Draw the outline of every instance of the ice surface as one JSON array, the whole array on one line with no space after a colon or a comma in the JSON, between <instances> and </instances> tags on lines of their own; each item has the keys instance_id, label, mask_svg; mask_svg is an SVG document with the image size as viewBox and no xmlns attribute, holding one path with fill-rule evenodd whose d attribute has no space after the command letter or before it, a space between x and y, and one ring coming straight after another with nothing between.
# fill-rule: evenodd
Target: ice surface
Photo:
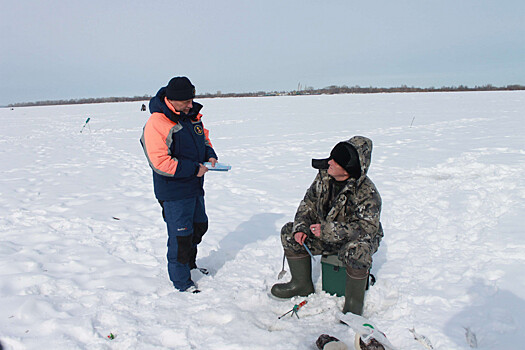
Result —
<instances>
[{"instance_id":1,"label":"ice surface","mask_svg":"<svg viewBox=\"0 0 525 350\"><path fill-rule=\"evenodd\" d=\"M525 331L525 237L523 233L525 208L525 92L470 92L203 99L203 121L221 161L232 165L235 171L205 175L206 202L210 227L199 249L198 264L211 270L208 276L195 272L201 294L177 293L170 284L166 270L166 228L152 190L151 172L138 141L149 114L139 111L142 102L0 109L0 339L6 349L314 349L316 337L326 332L352 345L354 334L336 319L344 300L321 292L320 265L315 263L313 275L317 292L308 298L308 304L300 310L300 318L276 318L302 300L278 301L267 296L282 266L282 250L279 238L280 227L290 220L316 173L310 166L311 158L326 157L337 142L362 134L375 141L370 175L383 197L382 221L386 235L374 259L373 272L378 282L368 291L364 315L375 323L398 349L422 349L408 329L414 327L431 341L435 349L466 349L465 327L477 335L478 349L520 349ZM88 116L90 123L80 132Z\"/></svg>"}]
</instances>

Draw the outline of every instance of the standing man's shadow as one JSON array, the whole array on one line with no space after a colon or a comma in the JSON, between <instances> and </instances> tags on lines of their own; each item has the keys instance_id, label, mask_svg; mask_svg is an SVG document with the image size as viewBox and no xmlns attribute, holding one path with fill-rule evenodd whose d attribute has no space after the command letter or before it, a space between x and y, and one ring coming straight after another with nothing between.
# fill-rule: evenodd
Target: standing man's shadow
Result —
<instances>
[{"instance_id":1,"label":"standing man's shadow","mask_svg":"<svg viewBox=\"0 0 525 350\"><path fill-rule=\"evenodd\" d=\"M208 256L198 260L197 265L209 267L210 275L215 275L227 261L232 260L243 247L249 244L257 241L264 240L272 236L279 237L280 233L275 226L275 222L284 216L284 214L266 213L253 215L250 220L242 223L232 232L230 233L219 242L219 249L211 252Z\"/></svg>"},{"instance_id":2,"label":"standing man's shadow","mask_svg":"<svg viewBox=\"0 0 525 350\"><path fill-rule=\"evenodd\" d=\"M467 292L470 304L457 311L444 326L444 333L462 348L467 349L469 345L466 338L466 327L476 334L477 347L484 349L524 349L523 345L525 330L524 322L525 318L525 301L519 296L508 290L497 288L490 282L477 278ZM519 284L521 280L517 278L515 283Z\"/></svg>"}]
</instances>

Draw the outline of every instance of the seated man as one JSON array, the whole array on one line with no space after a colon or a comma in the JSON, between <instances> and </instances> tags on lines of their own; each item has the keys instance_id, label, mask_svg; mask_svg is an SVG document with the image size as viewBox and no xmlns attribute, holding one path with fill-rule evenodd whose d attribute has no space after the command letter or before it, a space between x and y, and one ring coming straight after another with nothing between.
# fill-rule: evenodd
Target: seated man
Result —
<instances>
[{"instance_id":1,"label":"seated man","mask_svg":"<svg viewBox=\"0 0 525 350\"><path fill-rule=\"evenodd\" d=\"M338 143L332 150L328 159L312 160L312 164L319 172L300 204L293 222L286 223L281 230L281 239L292 277L291 282L276 284L271 289L272 295L281 298L290 298L294 296L306 296L314 292L311 274L311 260L304 246L305 244L314 255L329 255L336 254L346 267L347 278L346 280L344 313L350 312L361 315L363 310L364 297L373 255L377 250L384 233L380 222L381 198L373 182L368 178L367 173L371 161L372 141L366 137L356 136L347 141Z\"/></svg>"}]
</instances>

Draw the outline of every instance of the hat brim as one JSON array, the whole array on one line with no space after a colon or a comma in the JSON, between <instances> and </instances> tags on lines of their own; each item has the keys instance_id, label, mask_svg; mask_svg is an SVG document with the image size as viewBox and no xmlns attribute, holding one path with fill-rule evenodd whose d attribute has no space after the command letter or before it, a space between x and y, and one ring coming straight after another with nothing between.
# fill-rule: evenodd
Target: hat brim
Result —
<instances>
[{"instance_id":1,"label":"hat brim","mask_svg":"<svg viewBox=\"0 0 525 350\"><path fill-rule=\"evenodd\" d=\"M325 170L329 168L329 166L328 161L332 158L326 158L324 159L312 159L312 167L316 169Z\"/></svg>"}]
</instances>

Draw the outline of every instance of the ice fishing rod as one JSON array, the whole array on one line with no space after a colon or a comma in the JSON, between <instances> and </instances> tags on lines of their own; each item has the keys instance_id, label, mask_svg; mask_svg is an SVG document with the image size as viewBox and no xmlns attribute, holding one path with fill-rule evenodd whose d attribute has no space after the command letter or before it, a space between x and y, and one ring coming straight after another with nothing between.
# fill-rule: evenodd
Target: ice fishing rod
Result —
<instances>
[{"instance_id":1,"label":"ice fishing rod","mask_svg":"<svg viewBox=\"0 0 525 350\"><path fill-rule=\"evenodd\" d=\"M304 243L304 241L302 244L303 246L314 261L316 261L315 257L313 255L309 249Z\"/></svg>"},{"instance_id":2,"label":"ice fishing rod","mask_svg":"<svg viewBox=\"0 0 525 350\"><path fill-rule=\"evenodd\" d=\"M292 313L291 317L292 316L293 317L294 313L298 319L299 318L298 314L298 310L306 304L308 302L305 300L300 303L295 305L294 306L290 311L289 311L277 318L280 319L286 315L290 313Z\"/></svg>"},{"instance_id":3,"label":"ice fishing rod","mask_svg":"<svg viewBox=\"0 0 525 350\"><path fill-rule=\"evenodd\" d=\"M85 122L85 123L80 131L81 134L86 125L88 125L89 121L90 121L90 117L88 117L86 121Z\"/></svg>"}]
</instances>

